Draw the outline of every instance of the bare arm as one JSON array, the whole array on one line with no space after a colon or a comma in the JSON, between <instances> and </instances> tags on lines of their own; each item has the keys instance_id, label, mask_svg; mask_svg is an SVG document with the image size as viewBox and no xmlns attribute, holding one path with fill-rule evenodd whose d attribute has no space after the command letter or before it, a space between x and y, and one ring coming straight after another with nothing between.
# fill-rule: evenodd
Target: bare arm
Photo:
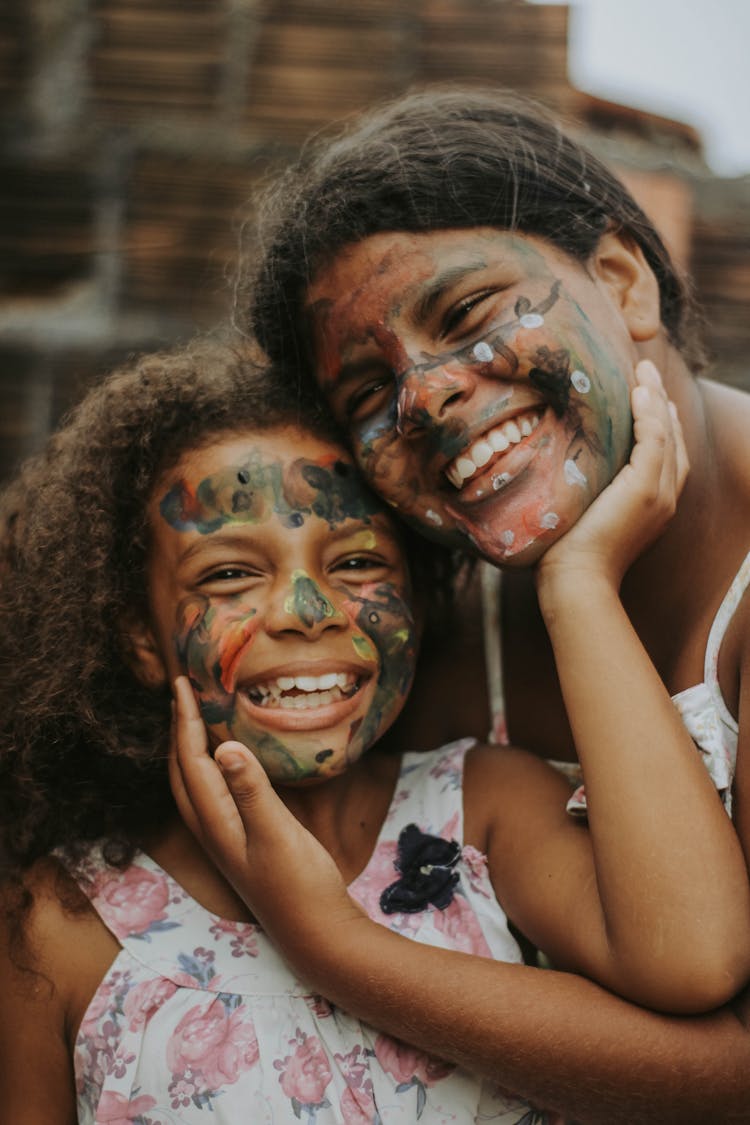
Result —
<instances>
[{"instance_id":1,"label":"bare arm","mask_svg":"<svg viewBox=\"0 0 750 1125\"><path fill-rule=\"evenodd\" d=\"M482 959L415 943L369 920L349 896L332 858L284 807L251 752L235 743L223 745L213 761L202 748L202 724L186 681L179 688L181 732L179 758L172 761L173 787L183 815L240 895L248 900L271 938L310 986L357 1017L420 1048L486 1076L531 1101L591 1125L704 1125L708 1121L750 1125L750 1032L731 1010L691 1019L660 1015L634 1006L576 975Z\"/></svg>"},{"instance_id":2,"label":"bare arm","mask_svg":"<svg viewBox=\"0 0 750 1125\"><path fill-rule=\"evenodd\" d=\"M27 922L25 939L21 942L5 923L0 929L0 1117L17 1125L74 1125L77 1120L73 1067L70 1048L66 1038L66 1015L61 993L55 982L54 957L48 958L44 952L54 934L56 910L41 893Z\"/></svg>"},{"instance_id":3,"label":"bare arm","mask_svg":"<svg viewBox=\"0 0 750 1125\"><path fill-rule=\"evenodd\" d=\"M537 784L518 782L536 819L513 817L514 807L502 811L504 828L522 840L522 855L531 865L508 864L505 840L490 853L491 867L498 871L495 887L502 902L512 890L509 912L519 926L563 967L576 969L642 1004L677 1012L706 1010L730 999L747 980L750 969L750 888L740 843L690 737L620 602L619 586L623 574L672 515L688 467L681 435L660 385L647 366L632 397L637 441L629 464L568 533L546 553L538 567L539 600L555 654L560 683L583 771L588 797L590 839L544 805L545 780L537 765ZM504 787L488 785L501 795ZM535 762L525 773L532 778Z\"/></svg>"}]
</instances>

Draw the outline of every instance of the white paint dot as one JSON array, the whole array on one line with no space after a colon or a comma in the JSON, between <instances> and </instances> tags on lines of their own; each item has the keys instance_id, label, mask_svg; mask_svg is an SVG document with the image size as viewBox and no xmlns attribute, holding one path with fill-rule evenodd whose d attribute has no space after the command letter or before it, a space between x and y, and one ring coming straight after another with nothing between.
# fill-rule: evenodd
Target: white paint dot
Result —
<instances>
[{"instance_id":1,"label":"white paint dot","mask_svg":"<svg viewBox=\"0 0 750 1125\"><path fill-rule=\"evenodd\" d=\"M506 530L502 532L501 537L500 537L503 544L508 547L512 546L515 539L515 533L511 530Z\"/></svg>"},{"instance_id":2,"label":"white paint dot","mask_svg":"<svg viewBox=\"0 0 750 1125\"><path fill-rule=\"evenodd\" d=\"M442 526L443 521L439 514L432 509L428 509L425 514L427 519L434 524L438 526Z\"/></svg>"},{"instance_id":3,"label":"white paint dot","mask_svg":"<svg viewBox=\"0 0 750 1125\"><path fill-rule=\"evenodd\" d=\"M525 328L536 328L541 327L544 323L544 317L537 313L528 313L520 316L520 324Z\"/></svg>"},{"instance_id":4,"label":"white paint dot","mask_svg":"<svg viewBox=\"0 0 750 1125\"><path fill-rule=\"evenodd\" d=\"M576 390L585 395L590 390L591 384L589 377L582 371L576 368L570 375L571 382Z\"/></svg>"},{"instance_id":5,"label":"white paint dot","mask_svg":"<svg viewBox=\"0 0 750 1125\"><path fill-rule=\"evenodd\" d=\"M491 346L484 341L480 341L474 346L472 354L480 362L490 362L493 358L493 352Z\"/></svg>"},{"instance_id":6,"label":"white paint dot","mask_svg":"<svg viewBox=\"0 0 750 1125\"><path fill-rule=\"evenodd\" d=\"M540 523L543 528L548 529L553 529L557 527L559 523L559 516L554 512L546 512L541 518Z\"/></svg>"},{"instance_id":7,"label":"white paint dot","mask_svg":"<svg viewBox=\"0 0 750 1125\"><path fill-rule=\"evenodd\" d=\"M502 488L505 484L509 482L511 478L509 473L501 473L492 477L491 483L494 490L497 491Z\"/></svg>"},{"instance_id":8,"label":"white paint dot","mask_svg":"<svg viewBox=\"0 0 750 1125\"><path fill-rule=\"evenodd\" d=\"M564 462L564 471L566 482L571 485L576 485L584 488L588 484L587 477L578 467L574 460L569 459Z\"/></svg>"}]
</instances>

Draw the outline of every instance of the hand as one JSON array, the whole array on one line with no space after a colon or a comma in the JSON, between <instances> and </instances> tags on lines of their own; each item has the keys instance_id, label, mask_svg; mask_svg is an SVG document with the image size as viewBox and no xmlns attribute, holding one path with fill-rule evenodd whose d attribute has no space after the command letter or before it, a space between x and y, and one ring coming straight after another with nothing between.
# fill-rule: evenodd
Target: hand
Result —
<instances>
[{"instance_id":1,"label":"hand","mask_svg":"<svg viewBox=\"0 0 750 1125\"><path fill-rule=\"evenodd\" d=\"M174 683L175 709L169 765L170 784L180 814L195 837L280 949L294 961L296 953L338 922L363 916L348 894L342 878L331 856L291 813L273 789L260 763L247 747L238 742L221 743L212 759L208 751L207 733L191 688L186 677L178 677Z\"/></svg>"},{"instance_id":2,"label":"hand","mask_svg":"<svg viewBox=\"0 0 750 1125\"><path fill-rule=\"evenodd\" d=\"M624 575L635 560L662 532L673 515L689 469L686 447L674 404L668 400L658 370L650 360L641 360L635 368L635 385L631 391L634 443L629 461L564 536L549 548L538 564L536 577L539 592L563 572L573 573L579 583L584 576L603 576L618 589Z\"/></svg>"}]
</instances>

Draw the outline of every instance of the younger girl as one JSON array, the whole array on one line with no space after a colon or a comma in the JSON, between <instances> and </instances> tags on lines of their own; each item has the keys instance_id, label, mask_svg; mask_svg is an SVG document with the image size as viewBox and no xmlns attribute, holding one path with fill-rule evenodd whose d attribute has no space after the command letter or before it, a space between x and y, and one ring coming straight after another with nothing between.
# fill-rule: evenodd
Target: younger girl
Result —
<instances>
[{"instance_id":1,"label":"younger girl","mask_svg":"<svg viewBox=\"0 0 750 1125\"><path fill-rule=\"evenodd\" d=\"M197 348L191 353L149 358L97 386L6 497L0 573L2 855L7 877L0 1058L3 1117L20 1125L91 1123L263 1122L530 1121L534 1115L510 1094L377 1032L315 994L297 947L298 976L255 922L243 899L248 875L283 907L310 878L311 893L332 875L351 892L320 920L330 896L299 912L299 935L319 960L330 936L357 939L371 926L412 950L447 950L446 997L460 989L466 952L491 968L525 973L505 915L565 968L578 970L643 1003L690 1012L727 1000L749 974L750 896L738 843L708 778L618 604L619 561L659 531L685 476L684 454L653 372L643 371L633 396L638 444L611 497L620 520L589 518L586 534L572 534L545 586L558 625L553 636L561 658L580 669L567 696L594 807L589 831L562 813L563 781L539 760L516 751L457 743L427 754L386 754L373 747L397 716L411 685L424 602L418 591L435 586L434 568L361 483L350 460L312 409L287 399L239 353ZM289 830L247 869L244 840L253 809L240 821L222 776L244 752L229 737L250 745L290 818ZM618 651L629 682L597 682L593 673L604 652ZM171 684L177 679L181 735L167 783ZM586 560L592 597L576 598L567 569ZM650 787L640 785L650 738L659 749ZM644 518L636 536L623 532L635 510ZM398 1032L409 1035L410 1013L404 1008Z\"/></svg>"}]
</instances>

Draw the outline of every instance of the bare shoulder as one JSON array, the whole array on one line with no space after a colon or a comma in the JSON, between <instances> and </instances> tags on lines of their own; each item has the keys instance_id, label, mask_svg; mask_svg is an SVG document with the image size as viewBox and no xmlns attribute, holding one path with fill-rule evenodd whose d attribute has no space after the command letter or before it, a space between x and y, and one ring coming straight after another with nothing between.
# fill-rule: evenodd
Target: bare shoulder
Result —
<instances>
[{"instance_id":1,"label":"bare shoulder","mask_svg":"<svg viewBox=\"0 0 750 1125\"><path fill-rule=\"evenodd\" d=\"M486 854L490 849L493 837L499 833L511 839L519 822L527 829L533 827L538 820L540 831L549 827L550 816L562 823L566 821L565 805L570 794L570 785L554 768L534 754L515 747L478 744L467 753L464 770L464 808L465 840Z\"/></svg>"},{"instance_id":2,"label":"bare shoulder","mask_svg":"<svg viewBox=\"0 0 750 1125\"><path fill-rule=\"evenodd\" d=\"M3 1114L18 1125L73 1125L76 1119L72 1048L81 997L85 995L87 984L80 971L89 955L97 962L97 946L89 943L95 931L78 889L56 862L47 859L33 868L22 890L10 885L3 889L0 922L0 1087L3 1091Z\"/></svg>"},{"instance_id":3,"label":"bare shoulder","mask_svg":"<svg viewBox=\"0 0 750 1125\"><path fill-rule=\"evenodd\" d=\"M0 972L7 987L6 997L16 1007L19 1018L35 1019L35 1012L41 1012L44 1024L53 1023L71 1049L80 1020L101 979L119 950L119 946L94 911L76 883L58 861L50 858L39 862L30 872L23 888L27 908L18 913L19 895L11 886L3 894L2 943Z\"/></svg>"}]
</instances>

